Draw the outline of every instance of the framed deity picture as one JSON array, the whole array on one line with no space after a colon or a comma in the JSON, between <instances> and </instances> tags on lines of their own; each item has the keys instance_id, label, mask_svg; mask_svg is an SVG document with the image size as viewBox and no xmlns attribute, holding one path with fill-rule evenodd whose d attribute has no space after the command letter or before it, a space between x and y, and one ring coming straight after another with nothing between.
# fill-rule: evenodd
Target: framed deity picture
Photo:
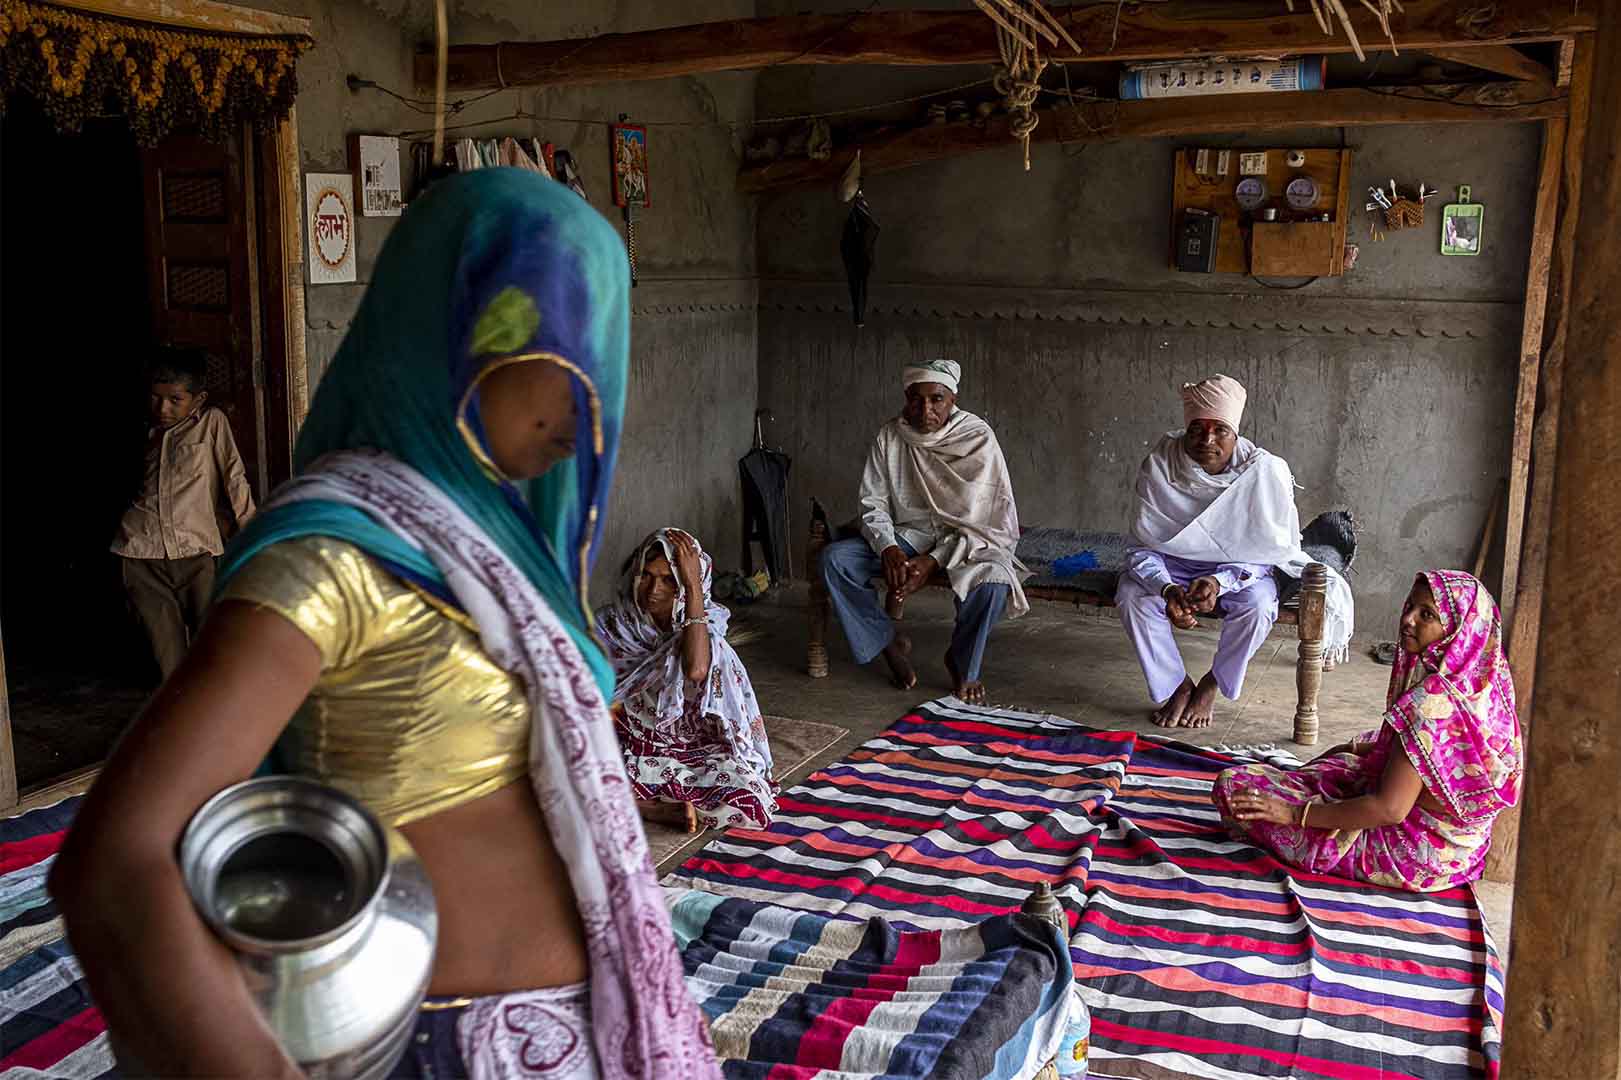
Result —
<instances>
[{"instance_id":1,"label":"framed deity picture","mask_svg":"<svg viewBox=\"0 0 1621 1080\"><path fill-rule=\"evenodd\" d=\"M647 145L646 128L637 125L616 124L611 126L611 140L613 191L614 203L620 207L650 208L650 192L648 180Z\"/></svg>"}]
</instances>

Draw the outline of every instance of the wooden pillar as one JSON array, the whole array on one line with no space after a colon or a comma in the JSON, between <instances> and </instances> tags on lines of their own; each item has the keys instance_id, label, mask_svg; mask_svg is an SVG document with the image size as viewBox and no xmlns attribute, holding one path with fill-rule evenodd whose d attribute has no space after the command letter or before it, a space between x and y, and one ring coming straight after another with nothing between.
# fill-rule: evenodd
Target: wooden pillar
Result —
<instances>
[{"instance_id":1,"label":"wooden pillar","mask_svg":"<svg viewBox=\"0 0 1621 1080\"><path fill-rule=\"evenodd\" d=\"M830 540L830 530L825 513L819 503L813 500L806 554L806 573L809 590L808 621L807 671L811 678L826 678L829 673L826 637L830 613L830 601L821 571L821 555Z\"/></svg>"},{"instance_id":2,"label":"wooden pillar","mask_svg":"<svg viewBox=\"0 0 1621 1080\"><path fill-rule=\"evenodd\" d=\"M1549 121L1566 125L1558 218L1551 262L1541 376L1540 402L1532 431L1530 491L1520 556L1517 594L1511 625L1505 616L1506 641L1522 729L1529 726L1534 704L1536 655L1538 648L1552 509L1555 458L1557 452L1570 302L1570 277L1579 219L1582 166L1592 85L1593 41L1585 36L1571 49L1570 112L1568 121ZM1492 847L1486 861L1485 876L1492 881L1512 881L1515 869L1521 811L1517 808L1502 814L1495 824Z\"/></svg>"},{"instance_id":3,"label":"wooden pillar","mask_svg":"<svg viewBox=\"0 0 1621 1080\"><path fill-rule=\"evenodd\" d=\"M1530 472L1532 436L1543 349L1543 334L1560 192L1566 125L1564 120L1544 121L1521 337L1509 476L1503 572L1498 599L1504 628L1510 627L1517 596L1522 540Z\"/></svg>"},{"instance_id":4,"label":"wooden pillar","mask_svg":"<svg viewBox=\"0 0 1621 1080\"><path fill-rule=\"evenodd\" d=\"M1327 583L1327 568L1322 564L1313 562L1307 565L1303 572L1298 614L1297 707L1294 719L1294 742L1303 745L1313 745L1318 741L1319 727L1318 698L1322 681L1324 649L1323 633Z\"/></svg>"},{"instance_id":5,"label":"wooden pillar","mask_svg":"<svg viewBox=\"0 0 1621 1080\"><path fill-rule=\"evenodd\" d=\"M1614 1080L1621 1075L1621 819L1621 724L1621 635L1614 631L1615 613L1621 606L1621 488L1614 483L1615 462L1621 461L1621 257L1611 225L1621 213L1621 11L1601 8L1583 172L1582 218L1599 226L1578 229L1575 249L1542 629L1536 667L1537 689L1528 737L1528 767L1517 874L1502 1075L1505 1080Z\"/></svg>"}]
</instances>

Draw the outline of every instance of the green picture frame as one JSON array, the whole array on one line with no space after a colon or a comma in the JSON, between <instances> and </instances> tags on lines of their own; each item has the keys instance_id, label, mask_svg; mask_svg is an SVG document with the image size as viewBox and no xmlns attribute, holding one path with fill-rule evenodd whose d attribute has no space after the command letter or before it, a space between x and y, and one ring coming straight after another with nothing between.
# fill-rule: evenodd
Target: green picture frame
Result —
<instances>
[{"instance_id":1,"label":"green picture frame","mask_svg":"<svg viewBox=\"0 0 1621 1080\"><path fill-rule=\"evenodd\" d=\"M1459 189L1459 202L1443 207L1441 229L1441 254L1453 256L1475 256L1481 253L1483 245L1484 206L1470 201L1470 186L1462 185Z\"/></svg>"}]
</instances>

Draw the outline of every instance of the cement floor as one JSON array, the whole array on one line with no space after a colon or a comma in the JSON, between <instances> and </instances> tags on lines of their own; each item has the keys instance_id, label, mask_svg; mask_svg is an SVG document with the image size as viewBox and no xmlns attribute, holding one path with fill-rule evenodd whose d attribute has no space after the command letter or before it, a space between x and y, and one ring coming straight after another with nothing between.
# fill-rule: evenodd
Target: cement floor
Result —
<instances>
[{"instance_id":1,"label":"cement floor","mask_svg":"<svg viewBox=\"0 0 1621 1080\"><path fill-rule=\"evenodd\" d=\"M734 608L734 628L746 632L739 648L764 712L843 726L850 733L781 782L788 787L888 727L911 706L952 692L941 660L951 633L952 604L945 590L930 590L909 600L905 628L913 639L920 686L907 693L891 688L880 664L866 669L855 666L835 622L830 628L830 676L814 680L806 675L807 590L799 584L775 592L754 605ZM983 674L993 705L1063 716L1095 727L1166 733L1148 722L1149 702L1140 669L1112 610L1037 602L1024 618L1003 623L993 634ZM1174 736L1203 746L1276 744L1306 759L1375 726L1383 709L1390 670L1369 658L1374 637L1355 639L1350 661L1325 675L1319 700L1320 740L1314 748L1292 743L1297 642L1293 627L1278 627L1253 660L1239 701L1218 700L1212 727L1175 731ZM1178 635L1189 670L1197 677L1209 669L1220 627L1215 621ZM1507 949L1508 886L1482 888L1480 897L1501 948ZM659 869L667 872L703 844L702 835L666 859Z\"/></svg>"},{"instance_id":2,"label":"cement floor","mask_svg":"<svg viewBox=\"0 0 1621 1080\"><path fill-rule=\"evenodd\" d=\"M144 706L152 690L138 677L114 670L105 674L91 671L40 670L30 665L18 665L6 672L19 789L26 791L105 760L120 735Z\"/></svg>"},{"instance_id":3,"label":"cement floor","mask_svg":"<svg viewBox=\"0 0 1621 1080\"><path fill-rule=\"evenodd\" d=\"M765 712L841 725L852 732L811 767L830 761L889 725L910 706L951 692L942 661L950 633L952 605L945 590L930 590L909 600L905 629L913 640L920 681L916 690L901 693L889 686L881 664L862 669L853 663L835 622L830 629L831 676L814 681L805 674L807 595L803 587L789 587L765 601L736 611L735 625L761 632L739 648ZM1147 721L1151 709L1140 669L1112 610L1037 602L1025 617L1003 623L993 633L983 674L993 705L1051 713L1098 727L1165 733ZM1296 696L1294 627L1278 627L1252 662L1242 696L1237 702L1218 698L1214 725L1203 730L1183 729L1173 734L1197 745L1280 744L1306 758L1375 726L1382 710L1390 670L1367 656L1372 641L1354 643L1351 662L1325 674L1319 699L1320 739L1315 749L1291 743ZM1189 669L1196 677L1208 670L1220 629L1215 621L1178 636Z\"/></svg>"}]
</instances>

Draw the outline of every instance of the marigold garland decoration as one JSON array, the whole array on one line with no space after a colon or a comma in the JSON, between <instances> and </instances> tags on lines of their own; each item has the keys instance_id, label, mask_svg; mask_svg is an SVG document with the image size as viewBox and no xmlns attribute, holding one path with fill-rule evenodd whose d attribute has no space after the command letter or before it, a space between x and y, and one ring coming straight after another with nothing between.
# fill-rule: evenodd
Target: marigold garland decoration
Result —
<instances>
[{"instance_id":1,"label":"marigold garland decoration","mask_svg":"<svg viewBox=\"0 0 1621 1080\"><path fill-rule=\"evenodd\" d=\"M295 59L314 44L308 37L208 34L141 24L23 0L0 0L0 115L14 92L34 96L60 131L75 132L91 117L118 108L126 115L139 144L152 146L176 128L194 128L207 139L222 140L246 121L263 130L287 115L297 94Z\"/></svg>"}]
</instances>

